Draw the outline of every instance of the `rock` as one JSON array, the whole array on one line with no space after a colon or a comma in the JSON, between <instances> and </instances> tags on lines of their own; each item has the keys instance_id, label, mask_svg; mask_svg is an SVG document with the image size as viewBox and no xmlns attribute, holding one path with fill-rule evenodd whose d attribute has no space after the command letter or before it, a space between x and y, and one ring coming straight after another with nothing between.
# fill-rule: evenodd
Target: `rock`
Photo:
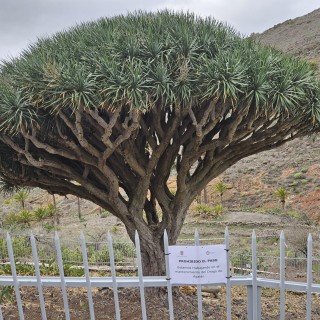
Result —
<instances>
[{"instance_id":1,"label":"rock","mask_svg":"<svg viewBox=\"0 0 320 320\"><path fill-rule=\"evenodd\" d=\"M221 286L202 286L202 293L208 293L217 298L219 294L221 291Z\"/></svg>"},{"instance_id":2,"label":"rock","mask_svg":"<svg viewBox=\"0 0 320 320\"><path fill-rule=\"evenodd\" d=\"M197 290L198 289L194 286L183 286L180 288L180 292L181 292L187 295L192 295L196 294Z\"/></svg>"}]
</instances>

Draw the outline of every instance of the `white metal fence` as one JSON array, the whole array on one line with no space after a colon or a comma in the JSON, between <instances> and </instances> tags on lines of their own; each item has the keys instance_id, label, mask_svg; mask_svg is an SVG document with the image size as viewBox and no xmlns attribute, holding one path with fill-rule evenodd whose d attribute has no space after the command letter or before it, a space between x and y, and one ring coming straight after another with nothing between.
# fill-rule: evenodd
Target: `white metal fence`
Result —
<instances>
[{"instance_id":1,"label":"white metal fence","mask_svg":"<svg viewBox=\"0 0 320 320\"><path fill-rule=\"evenodd\" d=\"M168 239L165 232L164 237L164 243L166 262L166 275L158 277L143 277L140 250L140 241L137 233L135 239L138 276L128 276L120 277L116 276L115 247L110 234L106 243L108 248L108 256L110 263L111 277L94 277L90 276L87 245L83 233L80 238L82 259L85 277L66 277L64 271L63 252L58 234L56 232L54 241L56 260L59 271L59 276L51 277L41 275L37 244L34 236L30 235L30 244L35 272L35 276L22 276L17 273L14 250L11 236L7 234L6 241L12 275L0 276L0 289L13 285L20 320L25 318L20 290L21 287L37 287L42 320L47 318L43 291L43 287L61 287L65 315L65 319L70 319L69 304L67 294L67 288L83 287L87 289L87 296L91 320L95 319L95 313L92 292L93 287L108 287L113 289L116 320L121 319L121 312L119 304L118 289L122 287L138 287L140 292L141 312L142 319L147 319L145 292L146 287L167 287L169 313L170 319L174 319L174 309L168 257ZM261 278L258 273L257 237L253 230L251 241L251 262L247 269L250 274L243 276L231 276L230 269L230 254L228 229L225 230L224 242L226 247L228 267L226 285L226 318L231 320L232 311L231 286L245 286L247 290L247 311L248 319L252 320L261 319L261 288L274 288L280 290L280 320L285 319L285 291L306 292L306 319L312 319L312 303L311 294L320 292L320 284L313 283L313 261L312 252L313 242L310 234L308 238L308 255L306 263L306 282L295 282L286 280L285 241L283 231L280 236L280 251L278 277L269 279L267 273ZM198 319L203 319L202 312L202 304L201 285L197 285ZM199 246L199 236L196 230L194 244ZM0 320L4 319L1 304L0 306Z\"/></svg>"}]
</instances>

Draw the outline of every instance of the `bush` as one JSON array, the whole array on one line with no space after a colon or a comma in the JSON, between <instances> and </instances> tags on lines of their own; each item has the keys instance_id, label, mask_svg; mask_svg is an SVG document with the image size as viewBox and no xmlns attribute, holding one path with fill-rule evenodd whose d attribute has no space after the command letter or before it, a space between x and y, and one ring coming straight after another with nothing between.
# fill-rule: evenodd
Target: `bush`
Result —
<instances>
[{"instance_id":1,"label":"bush","mask_svg":"<svg viewBox=\"0 0 320 320\"><path fill-rule=\"evenodd\" d=\"M209 205L205 204L197 204L194 208L193 210L201 214L214 215L218 216L219 215L223 213L223 208L222 204L218 204L214 206Z\"/></svg>"},{"instance_id":2,"label":"bush","mask_svg":"<svg viewBox=\"0 0 320 320\"><path fill-rule=\"evenodd\" d=\"M18 216L14 213L12 212L8 214L5 218L3 222L4 226L7 228L9 228L17 224L18 222Z\"/></svg>"},{"instance_id":3,"label":"bush","mask_svg":"<svg viewBox=\"0 0 320 320\"><path fill-rule=\"evenodd\" d=\"M294 179L303 179L305 177L303 173L302 172L298 172L293 175Z\"/></svg>"},{"instance_id":4,"label":"bush","mask_svg":"<svg viewBox=\"0 0 320 320\"><path fill-rule=\"evenodd\" d=\"M223 213L224 209L222 205L223 204L218 204L214 206L214 214L217 215L221 215Z\"/></svg>"},{"instance_id":5,"label":"bush","mask_svg":"<svg viewBox=\"0 0 320 320\"><path fill-rule=\"evenodd\" d=\"M73 249L67 248L62 248L62 257L63 261L73 262L82 263L83 259L81 250L77 248Z\"/></svg>"},{"instance_id":6,"label":"bush","mask_svg":"<svg viewBox=\"0 0 320 320\"><path fill-rule=\"evenodd\" d=\"M4 286L0 291L0 304L2 304L6 302L7 301L13 302L14 300L14 287L12 286Z\"/></svg>"},{"instance_id":7,"label":"bush","mask_svg":"<svg viewBox=\"0 0 320 320\"><path fill-rule=\"evenodd\" d=\"M198 204L192 209L195 211L201 214L213 214L214 212L214 208L212 206L205 204Z\"/></svg>"},{"instance_id":8,"label":"bush","mask_svg":"<svg viewBox=\"0 0 320 320\"><path fill-rule=\"evenodd\" d=\"M18 222L26 224L29 226L30 226L30 223L33 219L33 214L29 211L25 209L21 210L18 214Z\"/></svg>"},{"instance_id":9,"label":"bush","mask_svg":"<svg viewBox=\"0 0 320 320\"><path fill-rule=\"evenodd\" d=\"M47 223L45 224L44 224L43 228L45 229L47 233L49 233L55 229L55 226L53 224Z\"/></svg>"},{"instance_id":10,"label":"bush","mask_svg":"<svg viewBox=\"0 0 320 320\"><path fill-rule=\"evenodd\" d=\"M109 211L105 210L103 212L102 210L100 217L102 218L106 218L110 216L111 214Z\"/></svg>"},{"instance_id":11,"label":"bush","mask_svg":"<svg viewBox=\"0 0 320 320\"><path fill-rule=\"evenodd\" d=\"M33 213L35 220L39 222L43 221L48 215L48 212L46 208L40 207L36 209Z\"/></svg>"}]
</instances>

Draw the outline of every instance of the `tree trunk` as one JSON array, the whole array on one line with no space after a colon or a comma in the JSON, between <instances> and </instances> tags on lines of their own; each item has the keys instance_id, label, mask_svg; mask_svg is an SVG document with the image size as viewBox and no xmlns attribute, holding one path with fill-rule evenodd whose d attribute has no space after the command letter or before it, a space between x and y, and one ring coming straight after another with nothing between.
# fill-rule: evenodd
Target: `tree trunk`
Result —
<instances>
[{"instance_id":1,"label":"tree trunk","mask_svg":"<svg viewBox=\"0 0 320 320\"><path fill-rule=\"evenodd\" d=\"M53 204L55 212L54 215L55 213L55 221L58 226L60 224L60 220L59 213L57 209L55 196L56 195L52 194Z\"/></svg>"},{"instance_id":2,"label":"tree trunk","mask_svg":"<svg viewBox=\"0 0 320 320\"><path fill-rule=\"evenodd\" d=\"M145 223L138 223L135 227L138 231L140 242L141 257L142 261L143 273L146 276L161 276L166 275L164 245L164 230L167 230L169 245L175 245L176 242L181 230L186 214L187 210L182 204L179 209L173 209L164 213L163 220L157 224L148 225ZM134 231L127 229L131 239L134 239ZM174 223L170 223L169 215L174 221Z\"/></svg>"},{"instance_id":3,"label":"tree trunk","mask_svg":"<svg viewBox=\"0 0 320 320\"><path fill-rule=\"evenodd\" d=\"M80 199L81 198L77 197L78 209L78 215L79 221L81 218L81 212Z\"/></svg>"},{"instance_id":4,"label":"tree trunk","mask_svg":"<svg viewBox=\"0 0 320 320\"><path fill-rule=\"evenodd\" d=\"M204 203L207 204L208 202L207 187L205 187L204 190Z\"/></svg>"},{"instance_id":5,"label":"tree trunk","mask_svg":"<svg viewBox=\"0 0 320 320\"><path fill-rule=\"evenodd\" d=\"M165 267L165 258L163 244L160 242L164 242L162 237L160 241L150 242L145 242L142 237L140 240L141 250L141 257L142 261L143 275L148 276L162 276L166 274Z\"/></svg>"}]
</instances>

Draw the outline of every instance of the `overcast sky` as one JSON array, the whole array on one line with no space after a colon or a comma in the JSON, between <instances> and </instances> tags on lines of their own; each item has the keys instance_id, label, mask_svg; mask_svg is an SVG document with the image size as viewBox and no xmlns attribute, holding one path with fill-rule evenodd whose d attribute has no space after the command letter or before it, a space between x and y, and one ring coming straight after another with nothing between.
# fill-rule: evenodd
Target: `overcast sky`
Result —
<instances>
[{"instance_id":1,"label":"overcast sky","mask_svg":"<svg viewBox=\"0 0 320 320\"><path fill-rule=\"evenodd\" d=\"M319 0L0 0L0 59L16 56L20 51L38 38L49 35L55 32L69 27L80 22L94 20L104 16L113 16L118 14L141 9L148 11L154 11L166 8L173 10L193 11L202 16L210 15L233 26L244 35L248 35L253 32L261 32L288 19L304 15L320 7Z\"/></svg>"}]
</instances>

